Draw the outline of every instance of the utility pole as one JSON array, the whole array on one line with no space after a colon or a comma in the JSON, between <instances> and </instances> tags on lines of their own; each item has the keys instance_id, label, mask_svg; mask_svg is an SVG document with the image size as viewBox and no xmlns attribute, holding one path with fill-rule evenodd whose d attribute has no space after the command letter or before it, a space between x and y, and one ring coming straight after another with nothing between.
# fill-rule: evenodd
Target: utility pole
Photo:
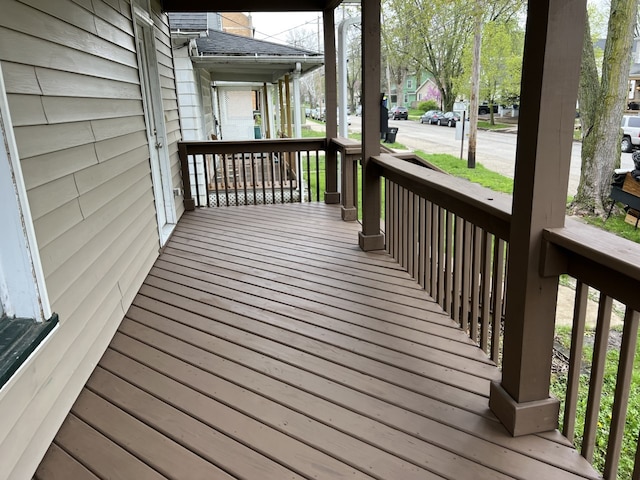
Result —
<instances>
[{"instance_id":1,"label":"utility pole","mask_svg":"<svg viewBox=\"0 0 640 480\"><path fill-rule=\"evenodd\" d=\"M468 168L475 168L476 162L477 134L477 129L480 85L480 62L482 37L483 17L482 0L476 0L474 12L474 36L473 53L472 76L469 112L470 129L469 132L468 157Z\"/></svg>"}]
</instances>

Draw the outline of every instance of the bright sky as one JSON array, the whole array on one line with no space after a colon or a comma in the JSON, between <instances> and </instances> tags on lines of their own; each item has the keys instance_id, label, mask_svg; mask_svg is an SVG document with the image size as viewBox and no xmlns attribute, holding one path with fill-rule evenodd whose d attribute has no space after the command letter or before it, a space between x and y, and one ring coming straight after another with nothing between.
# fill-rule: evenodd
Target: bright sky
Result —
<instances>
[{"instance_id":1,"label":"bright sky","mask_svg":"<svg viewBox=\"0 0 640 480\"><path fill-rule=\"evenodd\" d=\"M252 12L253 25L256 31L255 38L266 40L278 43L286 43L287 35L288 32L299 27L303 27L317 35L318 23L318 18L320 18L320 30L322 27L322 20L320 12L280 12L276 13L268 12Z\"/></svg>"}]
</instances>

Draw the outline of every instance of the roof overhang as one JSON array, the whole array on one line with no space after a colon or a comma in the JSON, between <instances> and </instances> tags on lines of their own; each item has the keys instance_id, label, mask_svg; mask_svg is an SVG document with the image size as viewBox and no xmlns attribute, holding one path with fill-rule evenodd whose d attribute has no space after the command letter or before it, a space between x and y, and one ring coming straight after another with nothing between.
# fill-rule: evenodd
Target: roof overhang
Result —
<instances>
[{"instance_id":1,"label":"roof overhang","mask_svg":"<svg viewBox=\"0 0 640 480\"><path fill-rule=\"evenodd\" d=\"M203 55L190 57L195 67L209 71L213 81L242 81L247 82L274 83L284 76L295 71L298 63L302 74L310 72L320 67L324 64L323 56L313 57L293 56L289 57L283 56L230 56Z\"/></svg>"},{"instance_id":2,"label":"roof overhang","mask_svg":"<svg viewBox=\"0 0 640 480\"><path fill-rule=\"evenodd\" d=\"M210 0L161 0L163 10L166 12L236 12L240 11L257 12L280 12L303 11L320 11L337 8L342 3L360 3L360 1L349 0L344 2L341 0L298 0L294 1L288 0L239 0L234 2Z\"/></svg>"}]
</instances>

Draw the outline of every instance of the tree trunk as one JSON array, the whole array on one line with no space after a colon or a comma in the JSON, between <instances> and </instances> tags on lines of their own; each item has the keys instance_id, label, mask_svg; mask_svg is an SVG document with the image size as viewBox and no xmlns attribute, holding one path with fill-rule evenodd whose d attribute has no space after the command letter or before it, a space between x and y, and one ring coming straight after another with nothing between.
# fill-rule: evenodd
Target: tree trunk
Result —
<instances>
[{"instance_id":1,"label":"tree trunk","mask_svg":"<svg viewBox=\"0 0 640 480\"><path fill-rule=\"evenodd\" d=\"M631 46L637 11L637 0L612 0L608 29L608 36L605 48L602 72L602 81L598 82L593 49L588 22L585 34L585 45L583 50L582 73L579 91L579 98L583 132L581 176L577 194L569 210L575 214L604 216L606 211L605 205L608 201L613 170L619 165L621 152L620 141L620 130L621 118L627 93L630 62Z\"/></svg>"},{"instance_id":2,"label":"tree trunk","mask_svg":"<svg viewBox=\"0 0 640 480\"><path fill-rule=\"evenodd\" d=\"M473 58L471 90L469 108L470 130L469 134L468 155L467 164L468 168L475 168L476 164L477 138L477 129L480 81L480 66L481 54L482 32L482 14L480 0L477 0L476 5L474 31Z\"/></svg>"}]
</instances>

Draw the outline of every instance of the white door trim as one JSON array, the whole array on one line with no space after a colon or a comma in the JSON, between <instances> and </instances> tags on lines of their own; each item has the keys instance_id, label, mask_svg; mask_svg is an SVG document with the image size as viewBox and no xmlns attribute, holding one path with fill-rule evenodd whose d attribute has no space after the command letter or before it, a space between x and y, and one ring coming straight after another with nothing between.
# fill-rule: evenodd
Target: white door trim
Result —
<instances>
[{"instance_id":1,"label":"white door trim","mask_svg":"<svg viewBox=\"0 0 640 480\"><path fill-rule=\"evenodd\" d=\"M152 179L160 243L161 247L166 243L177 222L177 217L173 189L171 169L167 147L167 138L164 117L164 110L155 45L154 25L149 13L132 2L132 11L134 19L134 30L138 60L145 118L149 143ZM144 51L140 51L139 42L144 46Z\"/></svg>"}]
</instances>

